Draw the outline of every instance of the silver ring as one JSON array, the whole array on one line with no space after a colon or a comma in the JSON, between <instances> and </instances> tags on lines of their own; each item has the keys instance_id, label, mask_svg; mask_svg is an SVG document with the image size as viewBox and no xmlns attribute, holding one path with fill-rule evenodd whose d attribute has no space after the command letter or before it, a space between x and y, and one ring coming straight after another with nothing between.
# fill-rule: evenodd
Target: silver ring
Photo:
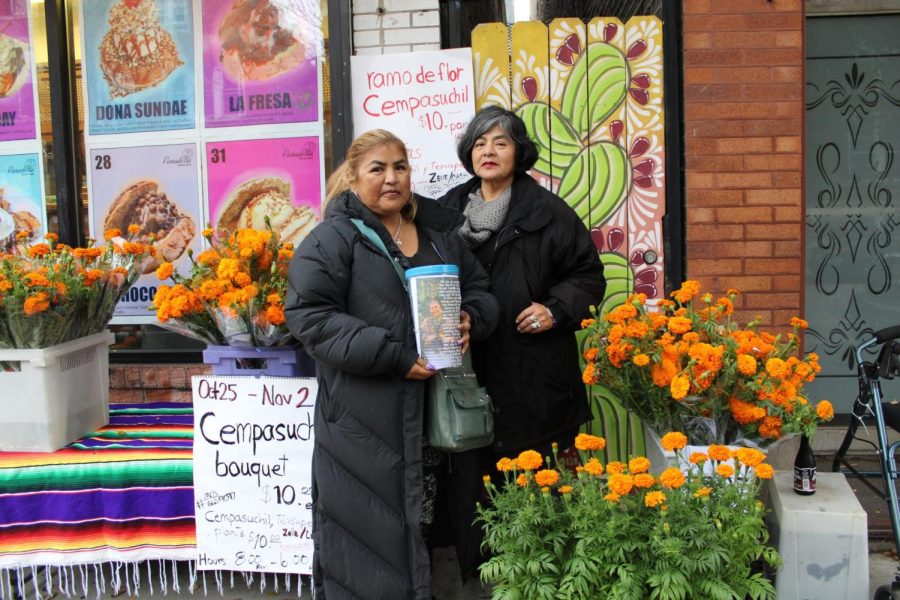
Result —
<instances>
[{"instance_id":1,"label":"silver ring","mask_svg":"<svg viewBox=\"0 0 900 600\"><path fill-rule=\"evenodd\" d=\"M540 323L536 321L533 321L531 325L532 329L539 329L540 327Z\"/></svg>"},{"instance_id":2,"label":"silver ring","mask_svg":"<svg viewBox=\"0 0 900 600\"><path fill-rule=\"evenodd\" d=\"M535 314L532 314L530 318L532 323L538 323L539 320L538 319Z\"/></svg>"}]
</instances>

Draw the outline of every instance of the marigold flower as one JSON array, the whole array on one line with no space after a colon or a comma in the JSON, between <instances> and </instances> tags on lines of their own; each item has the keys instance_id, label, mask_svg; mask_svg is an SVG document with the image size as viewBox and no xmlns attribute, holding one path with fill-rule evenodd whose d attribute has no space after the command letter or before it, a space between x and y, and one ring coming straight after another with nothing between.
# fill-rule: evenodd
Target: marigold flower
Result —
<instances>
[{"instance_id":1,"label":"marigold flower","mask_svg":"<svg viewBox=\"0 0 900 600\"><path fill-rule=\"evenodd\" d=\"M689 463L697 465L705 462L710 459L707 454L700 452L692 452L689 458Z\"/></svg>"},{"instance_id":2,"label":"marigold flower","mask_svg":"<svg viewBox=\"0 0 900 600\"><path fill-rule=\"evenodd\" d=\"M621 497L620 495L615 493L616 492L610 492L603 497L605 501L612 503L618 503Z\"/></svg>"},{"instance_id":3,"label":"marigold flower","mask_svg":"<svg viewBox=\"0 0 900 600\"><path fill-rule=\"evenodd\" d=\"M541 467L544 462L542 456L537 452L533 450L527 450L520 453L517 458L516 462L519 468L526 471L535 470Z\"/></svg>"},{"instance_id":4,"label":"marigold flower","mask_svg":"<svg viewBox=\"0 0 900 600\"><path fill-rule=\"evenodd\" d=\"M749 467L755 467L762 463L765 460L766 456L763 452L753 448L739 448L734 453L735 456L742 465Z\"/></svg>"},{"instance_id":5,"label":"marigold flower","mask_svg":"<svg viewBox=\"0 0 900 600\"><path fill-rule=\"evenodd\" d=\"M658 479L661 485L667 488L674 489L680 488L686 482L684 473L679 469L675 467L669 467L660 474Z\"/></svg>"},{"instance_id":6,"label":"marigold flower","mask_svg":"<svg viewBox=\"0 0 900 600\"><path fill-rule=\"evenodd\" d=\"M586 385L592 385L597 382L596 363L588 362L582 374L582 382Z\"/></svg>"},{"instance_id":7,"label":"marigold flower","mask_svg":"<svg viewBox=\"0 0 900 600\"><path fill-rule=\"evenodd\" d=\"M549 495L550 491L550 489L548 486L544 486L540 488L542 495Z\"/></svg>"},{"instance_id":8,"label":"marigold flower","mask_svg":"<svg viewBox=\"0 0 900 600\"><path fill-rule=\"evenodd\" d=\"M23 311L25 315L30 316L48 310L50 305L49 300L49 295L45 292L37 292L30 295L24 300Z\"/></svg>"},{"instance_id":9,"label":"marigold flower","mask_svg":"<svg viewBox=\"0 0 900 600\"><path fill-rule=\"evenodd\" d=\"M29 231L25 230L21 230L21 231L16 232L15 237L17 240L21 240L26 239L30 237L30 235Z\"/></svg>"},{"instance_id":10,"label":"marigold flower","mask_svg":"<svg viewBox=\"0 0 900 600\"><path fill-rule=\"evenodd\" d=\"M834 410L832 404L827 400L822 400L817 404L816 409L817 416L821 419L826 421L831 420L834 416Z\"/></svg>"},{"instance_id":11,"label":"marigold flower","mask_svg":"<svg viewBox=\"0 0 900 600\"><path fill-rule=\"evenodd\" d=\"M487 486L490 484L491 480L491 479L490 475L484 475L482 479L483 479L483 483Z\"/></svg>"},{"instance_id":12,"label":"marigold flower","mask_svg":"<svg viewBox=\"0 0 900 600\"><path fill-rule=\"evenodd\" d=\"M586 361L594 361L597 357L599 353L599 349L593 346L584 352L583 357Z\"/></svg>"},{"instance_id":13,"label":"marigold flower","mask_svg":"<svg viewBox=\"0 0 900 600\"><path fill-rule=\"evenodd\" d=\"M767 416L762 421L759 427L759 433L763 438L772 439L778 439L781 435L781 429L783 422L778 416Z\"/></svg>"},{"instance_id":14,"label":"marigold flower","mask_svg":"<svg viewBox=\"0 0 900 600\"><path fill-rule=\"evenodd\" d=\"M496 463L496 467L497 471L502 472L506 472L515 470L516 466L515 461L507 457L503 457Z\"/></svg>"},{"instance_id":15,"label":"marigold flower","mask_svg":"<svg viewBox=\"0 0 900 600\"><path fill-rule=\"evenodd\" d=\"M731 464L727 463L721 463L716 468L716 473L724 478L731 478L734 474L734 468Z\"/></svg>"},{"instance_id":16,"label":"marigold flower","mask_svg":"<svg viewBox=\"0 0 900 600\"><path fill-rule=\"evenodd\" d=\"M584 464L583 469L584 471L593 476L599 477L604 473L604 469L601 463L595 458L591 458Z\"/></svg>"},{"instance_id":17,"label":"marigold flower","mask_svg":"<svg viewBox=\"0 0 900 600\"><path fill-rule=\"evenodd\" d=\"M645 457L633 457L629 462L629 471L633 474L645 473L649 470L650 466L650 461Z\"/></svg>"},{"instance_id":18,"label":"marigold flower","mask_svg":"<svg viewBox=\"0 0 900 600\"><path fill-rule=\"evenodd\" d=\"M609 476L607 483L609 490L621 496L626 495L631 492L634 486L633 478L631 475L621 474L613 474Z\"/></svg>"},{"instance_id":19,"label":"marigold flower","mask_svg":"<svg viewBox=\"0 0 900 600\"><path fill-rule=\"evenodd\" d=\"M39 243L31 246L28 250L28 256L32 258L49 255L51 251L49 245L45 243Z\"/></svg>"},{"instance_id":20,"label":"marigold flower","mask_svg":"<svg viewBox=\"0 0 900 600\"><path fill-rule=\"evenodd\" d=\"M141 227L136 224L129 224L127 228L128 233L132 235L137 235L140 231Z\"/></svg>"},{"instance_id":21,"label":"marigold flower","mask_svg":"<svg viewBox=\"0 0 900 600\"><path fill-rule=\"evenodd\" d=\"M633 476L634 486L638 488L645 489L649 488L653 486L655 482L655 478L651 474L647 473L639 473Z\"/></svg>"},{"instance_id":22,"label":"marigold flower","mask_svg":"<svg viewBox=\"0 0 900 600\"><path fill-rule=\"evenodd\" d=\"M646 365L651 361L648 355L643 353L639 353L634 356L632 360L634 364L641 367Z\"/></svg>"},{"instance_id":23,"label":"marigold flower","mask_svg":"<svg viewBox=\"0 0 900 600\"><path fill-rule=\"evenodd\" d=\"M682 287L671 294L679 303L686 304L698 294L700 289L700 283L695 280L688 280L683 282Z\"/></svg>"},{"instance_id":24,"label":"marigold flower","mask_svg":"<svg viewBox=\"0 0 900 600\"><path fill-rule=\"evenodd\" d=\"M713 460L720 461L726 461L731 459L733 455L731 449L726 446L713 444L708 447L708 454Z\"/></svg>"},{"instance_id":25,"label":"marigold flower","mask_svg":"<svg viewBox=\"0 0 900 600\"><path fill-rule=\"evenodd\" d=\"M604 438L588 434L580 433L575 438L575 448L582 451L598 451L603 450L606 446L606 441Z\"/></svg>"},{"instance_id":26,"label":"marigold flower","mask_svg":"<svg viewBox=\"0 0 900 600\"><path fill-rule=\"evenodd\" d=\"M117 237L121 237L122 233L121 229L115 228L109 228L104 233L104 237L106 241L110 241Z\"/></svg>"},{"instance_id":27,"label":"marigold flower","mask_svg":"<svg viewBox=\"0 0 900 600\"><path fill-rule=\"evenodd\" d=\"M690 387L690 382L687 377L680 375L676 375L672 380L670 384L670 392L673 399L680 400L686 397Z\"/></svg>"},{"instance_id":28,"label":"marigold flower","mask_svg":"<svg viewBox=\"0 0 900 600\"><path fill-rule=\"evenodd\" d=\"M627 467L625 463L618 461L612 461L608 463L606 468L608 473L613 474L620 474L624 473Z\"/></svg>"},{"instance_id":29,"label":"marigold flower","mask_svg":"<svg viewBox=\"0 0 900 600\"><path fill-rule=\"evenodd\" d=\"M517 477L516 482L519 487L526 487L528 484L528 478L526 474L522 473Z\"/></svg>"},{"instance_id":30,"label":"marigold flower","mask_svg":"<svg viewBox=\"0 0 900 600\"><path fill-rule=\"evenodd\" d=\"M163 281L173 276L174 270L174 265L170 262L164 262L156 269L156 274L159 280Z\"/></svg>"},{"instance_id":31,"label":"marigold flower","mask_svg":"<svg viewBox=\"0 0 900 600\"><path fill-rule=\"evenodd\" d=\"M594 326L596 322L596 320L592 318L588 318L590 319L583 319L581 322L581 329L585 329Z\"/></svg>"},{"instance_id":32,"label":"marigold flower","mask_svg":"<svg viewBox=\"0 0 900 600\"><path fill-rule=\"evenodd\" d=\"M771 465L767 463L763 463L755 467L755 472L756 476L760 479L771 479L774 474L774 469Z\"/></svg>"},{"instance_id":33,"label":"marigold flower","mask_svg":"<svg viewBox=\"0 0 900 600\"><path fill-rule=\"evenodd\" d=\"M787 365L784 360L777 358L771 358L766 361L765 370L771 377L780 378L785 376L787 369Z\"/></svg>"},{"instance_id":34,"label":"marigold flower","mask_svg":"<svg viewBox=\"0 0 900 600\"><path fill-rule=\"evenodd\" d=\"M691 331L693 323L689 318L681 316L673 316L668 320L667 327L669 331L676 335L683 334Z\"/></svg>"},{"instance_id":35,"label":"marigold flower","mask_svg":"<svg viewBox=\"0 0 900 600\"><path fill-rule=\"evenodd\" d=\"M748 354L738 354L737 359L737 368L740 373L746 375L752 375L756 373L758 367L756 359L752 356Z\"/></svg>"},{"instance_id":36,"label":"marigold flower","mask_svg":"<svg viewBox=\"0 0 900 600\"><path fill-rule=\"evenodd\" d=\"M741 293L738 289L734 288L729 288L726 292L727 297L728 296L737 296L741 294Z\"/></svg>"},{"instance_id":37,"label":"marigold flower","mask_svg":"<svg viewBox=\"0 0 900 600\"><path fill-rule=\"evenodd\" d=\"M59 238L58 233L48 232L44 237L45 237L45 239L51 242L58 242Z\"/></svg>"},{"instance_id":38,"label":"marigold flower","mask_svg":"<svg viewBox=\"0 0 900 600\"><path fill-rule=\"evenodd\" d=\"M568 485L563 485L558 488L559 493L565 495L571 493L573 489L572 486Z\"/></svg>"},{"instance_id":39,"label":"marigold flower","mask_svg":"<svg viewBox=\"0 0 900 600\"><path fill-rule=\"evenodd\" d=\"M660 491L651 491L645 496L644 501L645 506L652 508L658 506L662 504L666 501L666 497L664 493Z\"/></svg>"},{"instance_id":40,"label":"marigold flower","mask_svg":"<svg viewBox=\"0 0 900 600\"><path fill-rule=\"evenodd\" d=\"M669 452L682 449L687 445L687 438L682 432L669 432L662 437L661 444L664 449Z\"/></svg>"},{"instance_id":41,"label":"marigold flower","mask_svg":"<svg viewBox=\"0 0 900 600\"><path fill-rule=\"evenodd\" d=\"M553 486L559 481L559 474L557 471L550 469L545 469L536 472L535 477L535 482L540 486Z\"/></svg>"},{"instance_id":42,"label":"marigold flower","mask_svg":"<svg viewBox=\"0 0 900 600\"><path fill-rule=\"evenodd\" d=\"M212 237L214 233L214 229L210 228L203 228L201 236L208 239Z\"/></svg>"},{"instance_id":43,"label":"marigold flower","mask_svg":"<svg viewBox=\"0 0 900 600\"><path fill-rule=\"evenodd\" d=\"M709 497L712 490L710 487L701 487L692 495L697 498L705 497Z\"/></svg>"},{"instance_id":44,"label":"marigold flower","mask_svg":"<svg viewBox=\"0 0 900 600\"><path fill-rule=\"evenodd\" d=\"M804 329L808 329L808 323L807 321L797 317L792 317L790 320L790 325L795 328Z\"/></svg>"}]
</instances>

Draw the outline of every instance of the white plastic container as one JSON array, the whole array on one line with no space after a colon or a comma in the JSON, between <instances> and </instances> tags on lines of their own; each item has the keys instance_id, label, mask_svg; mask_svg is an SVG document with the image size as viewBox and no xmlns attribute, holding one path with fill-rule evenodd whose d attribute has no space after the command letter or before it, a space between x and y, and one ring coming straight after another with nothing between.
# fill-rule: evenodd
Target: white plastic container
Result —
<instances>
[{"instance_id":1,"label":"white plastic container","mask_svg":"<svg viewBox=\"0 0 900 600\"><path fill-rule=\"evenodd\" d=\"M26 349L0 350L0 361L19 361L21 371L0 373L0 452L52 452L108 423L109 376L108 361L108 347L114 337L105 331L44 349Z\"/></svg>"}]
</instances>

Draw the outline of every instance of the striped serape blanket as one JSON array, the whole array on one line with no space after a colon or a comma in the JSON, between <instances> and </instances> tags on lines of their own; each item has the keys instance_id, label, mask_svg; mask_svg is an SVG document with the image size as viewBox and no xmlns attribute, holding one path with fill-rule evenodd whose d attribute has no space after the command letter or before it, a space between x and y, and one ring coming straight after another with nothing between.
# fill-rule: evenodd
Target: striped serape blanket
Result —
<instances>
[{"instance_id":1,"label":"striped serape blanket","mask_svg":"<svg viewBox=\"0 0 900 600\"><path fill-rule=\"evenodd\" d=\"M110 423L90 436L79 440L54 453L0 453L0 570L18 569L48 565L82 565L106 562L134 563L151 559L185 560L194 558L196 544L194 518L192 468L193 420L192 405L180 403L145 403L110 405Z\"/></svg>"}]
</instances>

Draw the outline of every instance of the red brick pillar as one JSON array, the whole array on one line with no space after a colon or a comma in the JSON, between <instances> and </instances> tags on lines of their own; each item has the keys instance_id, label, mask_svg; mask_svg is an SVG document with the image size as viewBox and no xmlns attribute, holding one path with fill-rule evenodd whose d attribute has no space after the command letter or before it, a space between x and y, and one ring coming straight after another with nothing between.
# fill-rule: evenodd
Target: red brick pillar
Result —
<instances>
[{"instance_id":1,"label":"red brick pillar","mask_svg":"<svg viewBox=\"0 0 900 600\"><path fill-rule=\"evenodd\" d=\"M760 315L764 325L785 326L791 316L802 314L803 235L804 1L798 0L684 0L684 120L686 187L686 277L700 280L704 288L719 294L732 287L745 292L737 306L741 323Z\"/></svg>"}]
</instances>

